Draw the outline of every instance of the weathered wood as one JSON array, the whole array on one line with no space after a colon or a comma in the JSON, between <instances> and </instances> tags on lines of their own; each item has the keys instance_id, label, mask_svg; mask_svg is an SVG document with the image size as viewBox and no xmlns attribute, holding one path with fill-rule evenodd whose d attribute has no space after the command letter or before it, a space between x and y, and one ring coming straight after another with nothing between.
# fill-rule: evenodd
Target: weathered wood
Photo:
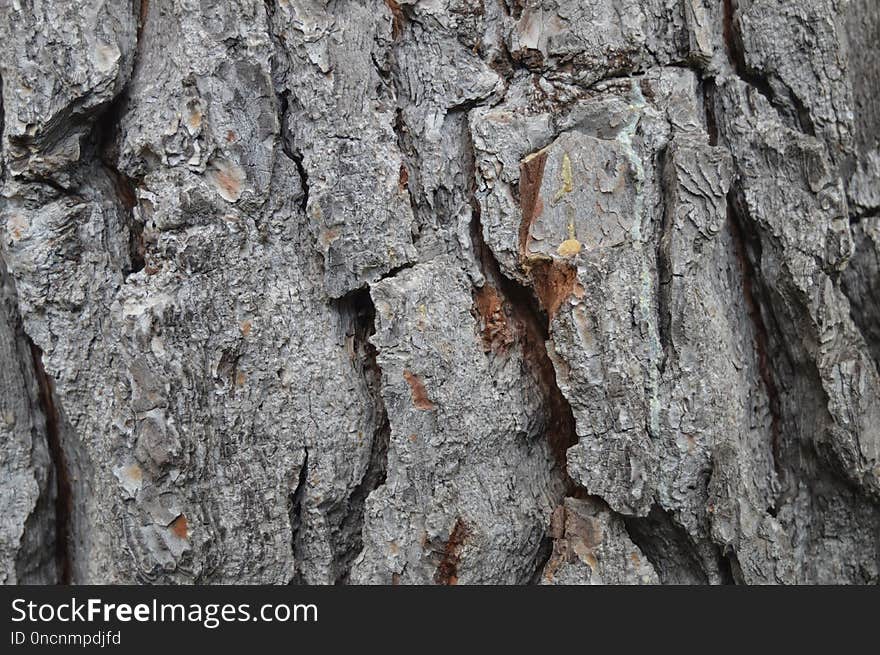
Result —
<instances>
[{"instance_id":1,"label":"weathered wood","mask_svg":"<svg viewBox=\"0 0 880 655\"><path fill-rule=\"evenodd\" d=\"M247 0L29 3L0 0L0 78L2 85L0 392L0 557L3 582L148 583L880 583L880 128L877 94L880 8L873 0Z\"/></svg>"}]
</instances>

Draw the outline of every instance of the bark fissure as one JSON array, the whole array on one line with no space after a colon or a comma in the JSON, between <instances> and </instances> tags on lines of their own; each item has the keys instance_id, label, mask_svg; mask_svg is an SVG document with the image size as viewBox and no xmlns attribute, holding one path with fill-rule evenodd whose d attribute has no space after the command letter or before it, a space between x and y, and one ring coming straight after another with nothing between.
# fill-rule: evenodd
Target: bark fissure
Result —
<instances>
[{"instance_id":1,"label":"bark fissure","mask_svg":"<svg viewBox=\"0 0 880 655\"><path fill-rule=\"evenodd\" d=\"M418 180L418 173L416 169L412 148L409 142L408 131L401 108L397 107L392 127L398 148L401 154L401 162L398 180L398 189L405 192L414 216L417 216L418 206L411 185L411 181ZM417 230L413 236L413 243L417 244L421 235Z\"/></svg>"},{"instance_id":2,"label":"bark fissure","mask_svg":"<svg viewBox=\"0 0 880 655\"><path fill-rule=\"evenodd\" d=\"M748 249L743 222L736 208L736 181L726 195L727 228L731 236L734 258L738 265L744 302L754 335L754 343L760 378L768 400L768 409L770 413L771 451L774 469L781 480L783 469L781 464L782 414L780 395L773 369L769 333L763 314L764 304L758 294L759 290L755 267L760 265L760 244L755 238L752 250ZM716 113L715 95L716 89L714 81L705 81L703 87L703 100L710 145L718 145L718 117ZM729 54L734 40L729 33L732 29L732 15L731 0L725 0L725 37ZM767 510L775 514L775 505Z\"/></svg>"},{"instance_id":3,"label":"bark fissure","mask_svg":"<svg viewBox=\"0 0 880 655\"><path fill-rule=\"evenodd\" d=\"M744 82L751 86L768 100L770 104L775 106L773 91L766 79L762 77L755 71L749 68L744 53L735 15L737 8L734 0L723 0L723 37L725 49L729 62L735 74Z\"/></svg>"},{"instance_id":4,"label":"bark fissure","mask_svg":"<svg viewBox=\"0 0 880 655\"><path fill-rule=\"evenodd\" d=\"M880 217L880 210L876 209L870 209L862 212L850 212L849 219L850 225L856 225L865 220L869 220L875 218Z\"/></svg>"},{"instance_id":5,"label":"bark fissure","mask_svg":"<svg viewBox=\"0 0 880 655\"><path fill-rule=\"evenodd\" d=\"M352 347L357 365L370 397L372 417L375 428L371 441L369 457L366 469L360 481L351 492L339 529L334 566L336 584L348 584L353 562L363 549L363 537L362 532L365 519L366 502L370 494L385 483L387 472L387 459L391 433L390 422L382 394L382 372L377 359L378 351L369 338L375 334L375 318L376 310L368 287L351 292L334 303L340 315L351 319L351 329Z\"/></svg>"},{"instance_id":6,"label":"bark fissure","mask_svg":"<svg viewBox=\"0 0 880 655\"><path fill-rule=\"evenodd\" d=\"M415 262L409 262L392 268L385 273L384 273L379 277L379 281L382 281L393 278L400 274L402 272L412 268L418 263L414 261Z\"/></svg>"},{"instance_id":7,"label":"bark fissure","mask_svg":"<svg viewBox=\"0 0 880 655\"><path fill-rule=\"evenodd\" d=\"M736 76L763 96L774 107L781 118L803 133L816 137L816 132L810 114L803 101L784 80L778 80L785 88L785 94L792 107L792 113L788 112L766 76L748 65L735 14L737 10L736 0L723 0L723 38L728 60Z\"/></svg>"},{"instance_id":8,"label":"bark fissure","mask_svg":"<svg viewBox=\"0 0 880 655\"><path fill-rule=\"evenodd\" d=\"M291 91L285 91L276 94L278 101L279 122L281 126L280 144L282 153L294 163L300 180L300 184L303 194L298 205L302 211L307 212L310 191L308 173L305 167L303 154L296 149L290 141L289 130L287 124Z\"/></svg>"},{"instance_id":9,"label":"bark fissure","mask_svg":"<svg viewBox=\"0 0 880 655\"><path fill-rule=\"evenodd\" d=\"M301 540L300 535L303 522L304 501L308 483L308 449L304 447L304 457L299 471L297 485L289 497L289 516L291 531L291 546L294 558L294 575L289 584L303 584L301 566L302 557Z\"/></svg>"},{"instance_id":10,"label":"bark fissure","mask_svg":"<svg viewBox=\"0 0 880 655\"><path fill-rule=\"evenodd\" d=\"M660 162L660 185L662 215L656 251L657 285L657 306L658 320L657 325L658 337L661 348L661 358L658 366L661 375L664 373L673 348L671 333L672 316L670 308L671 300L673 271L670 251L673 225L668 203L665 199L668 193L667 182L668 168L675 165L669 160L667 149L657 154Z\"/></svg>"},{"instance_id":11,"label":"bark fissure","mask_svg":"<svg viewBox=\"0 0 880 655\"><path fill-rule=\"evenodd\" d=\"M565 487L555 502L561 506L566 496L577 496L582 491L568 473L567 450L578 442L578 438L573 410L568 400L558 385L555 367L546 348L550 335L550 321L559 304L553 300L541 301L537 287L542 281L533 277L536 288L530 289L505 275L497 259L484 238L480 204L476 200L476 177L472 175L470 194L471 202L471 219L470 234L475 259L486 281L484 287L476 290L478 311L486 289L490 288L500 296L500 302L489 303L490 307L497 304L499 312L509 315L510 319L502 318L504 325L495 329L495 334L484 335L484 343L491 348L500 336L504 349L512 341L518 342L522 350L523 357L542 393L545 424L544 434ZM530 582L537 583L541 580L541 573L552 555L552 539L548 538L550 526L546 526L544 535L535 556ZM531 209L523 206L525 235L521 227L518 238L521 253L527 245ZM467 151L471 154L470 170L475 171L475 153L471 142ZM491 328L491 312L481 312L487 328ZM538 157L539 177L543 174L544 158ZM535 203L533 197L525 202ZM508 320L512 325L512 329L507 326Z\"/></svg>"},{"instance_id":12,"label":"bark fissure","mask_svg":"<svg viewBox=\"0 0 880 655\"><path fill-rule=\"evenodd\" d=\"M715 101L716 87L715 80L710 77L702 81L703 103L706 129L708 136L709 146L718 146L718 123L715 114Z\"/></svg>"},{"instance_id":13,"label":"bark fissure","mask_svg":"<svg viewBox=\"0 0 880 655\"><path fill-rule=\"evenodd\" d=\"M124 105L127 100L127 86L113 101L95 122L92 138L101 163L111 180L120 207L125 213L125 222L129 231L129 263L123 273L127 277L144 269L146 265L146 244L144 238L144 225L138 218L134 210L138 207L137 188L140 182L122 172L115 163L117 153L115 139L117 135Z\"/></svg>"},{"instance_id":14,"label":"bark fissure","mask_svg":"<svg viewBox=\"0 0 880 655\"><path fill-rule=\"evenodd\" d=\"M528 585L538 585L542 581L545 569L553 554L553 538L549 533L545 533L541 540L540 544L534 559L534 565L532 569L532 573L528 581Z\"/></svg>"},{"instance_id":15,"label":"bark fissure","mask_svg":"<svg viewBox=\"0 0 880 655\"><path fill-rule=\"evenodd\" d=\"M125 212L125 223L129 232L129 261L123 272L125 278L146 268L146 244L144 238L144 226L135 213L138 204L137 187L142 184L142 180L133 178L121 171L117 164L120 127L126 106L130 101L130 86L142 54L142 38L149 11L150 0L139 0L135 46L131 68L123 86L119 91L95 118L89 137L89 147L94 149L95 157L111 179L119 206Z\"/></svg>"},{"instance_id":16,"label":"bark fissure","mask_svg":"<svg viewBox=\"0 0 880 655\"><path fill-rule=\"evenodd\" d=\"M456 585L458 580L458 570L465 541L469 535L469 529L463 520L459 517L455 523L449 537L445 543L440 562L437 567L434 578L436 584L445 586Z\"/></svg>"},{"instance_id":17,"label":"bark fissure","mask_svg":"<svg viewBox=\"0 0 880 655\"><path fill-rule=\"evenodd\" d=\"M547 350L546 342L550 338L548 314L540 305L537 295L531 290L504 275L497 260L483 238L479 205L473 204L471 234L477 260L480 264L484 276L498 289L518 328L516 332L525 360L541 390L544 397L545 425L546 438L569 490L573 491L575 487L567 472L566 461L566 450L577 442L576 424L571 406L558 385L554 366Z\"/></svg>"},{"instance_id":18,"label":"bark fissure","mask_svg":"<svg viewBox=\"0 0 880 655\"><path fill-rule=\"evenodd\" d=\"M670 514L659 506L654 505L647 517L623 516L624 524L628 535L650 561L663 584L708 584L710 580L695 544L686 530L679 525Z\"/></svg>"},{"instance_id":19,"label":"bark fissure","mask_svg":"<svg viewBox=\"0 0 880 655\"><path fill-rule=\"evenodd\" d=\"M781 465L782 413L779 389L774 375L769 333L762 311L763 304L758 294L760 289L755 270L760 261L760 244L755 244L751 255L745 238L742 223L736 208L735 192L732 188L727 197L727 222L732 238L735 257L740 270L744 300L749 318L753 327L754 340L760 377L767 396L770 415L771 449L774 469L781 480L785 470ZM775 512L775 508L771 508L771 513Z\"/></svg>"},{"instance_id":20,"label":"bark fissure","mask_svg":"<svg viewBox=\"0 0 880 655\"><path fill-rule=\"evenodd\" d=\"M30 338L26 337L31 351L34 369L38 384L38 401L46 422L46 434L48 447L54 470L56 488L55 511L55 558L58 571L58 579L61 584L71 584L72 577L71 519L74 499L67 461L61 435L61 417L56 406L53 382L45 370L42 359L43 353Z\"/></svg>"}]
</instances>

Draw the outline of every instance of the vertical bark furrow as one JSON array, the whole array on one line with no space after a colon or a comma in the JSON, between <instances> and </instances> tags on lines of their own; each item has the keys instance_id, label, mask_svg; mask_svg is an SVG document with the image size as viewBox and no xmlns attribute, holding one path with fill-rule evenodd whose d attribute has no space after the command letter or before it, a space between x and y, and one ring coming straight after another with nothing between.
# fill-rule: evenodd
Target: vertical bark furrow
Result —
<instances>
[{"instance_id":1,"label":"vertical bark furrow","mask_svg":"<svg viewBox=\"0 0 880 655\"><path fill-rule=\"evenodd\" d=\"M42 362L43 353L36 345L29 341L33 364L33 368L39 389L38 394L39 406L45 419L46 440L54 471L55 485L55 559L58 571L58 581L62 584L71 584L73 568L71 546L71 519L74 500L70 479L70 473L66 461L60 426L61 420L55 405L55 395L51 378L47 375Z\"/></svg>"}]
</instances>

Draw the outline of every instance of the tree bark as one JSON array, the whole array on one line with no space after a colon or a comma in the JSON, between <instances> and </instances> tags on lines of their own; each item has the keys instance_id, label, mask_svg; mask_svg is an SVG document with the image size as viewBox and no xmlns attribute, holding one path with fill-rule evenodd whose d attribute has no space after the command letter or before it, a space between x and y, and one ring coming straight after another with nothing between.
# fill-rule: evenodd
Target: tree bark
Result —
<instances>
[{"instance_id":1,"label":"tree bark","mask_svg":"<svg viewBox=\"0 0 880 655\"><path fill-rule=\"evenodd\" d=\"M0 577L4 582L329 584L876 583L880 580L880 9L875 0L141 0L125 2L0 0L2 168L0 283Z\"/></svg>"}]
</instances>

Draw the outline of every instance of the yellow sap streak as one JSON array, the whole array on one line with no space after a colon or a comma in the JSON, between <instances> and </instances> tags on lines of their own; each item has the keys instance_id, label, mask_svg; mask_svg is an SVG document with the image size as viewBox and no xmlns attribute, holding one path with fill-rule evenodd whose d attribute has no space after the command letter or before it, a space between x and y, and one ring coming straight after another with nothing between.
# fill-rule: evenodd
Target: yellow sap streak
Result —
<instances>
[{"instance_id":1,"label":"yellow sap streak","mask_svg":"<svg viewBox=\"0 0 880 655\"><path fill-rule=\"evenodd\" d=\"M558 190L553 199L553 204L557 203L566 193L571 193L573 189L572 170L571 161L568 153L563 153L561 177L562 177L562 187Z\"/></svg>"}]
</instances>

